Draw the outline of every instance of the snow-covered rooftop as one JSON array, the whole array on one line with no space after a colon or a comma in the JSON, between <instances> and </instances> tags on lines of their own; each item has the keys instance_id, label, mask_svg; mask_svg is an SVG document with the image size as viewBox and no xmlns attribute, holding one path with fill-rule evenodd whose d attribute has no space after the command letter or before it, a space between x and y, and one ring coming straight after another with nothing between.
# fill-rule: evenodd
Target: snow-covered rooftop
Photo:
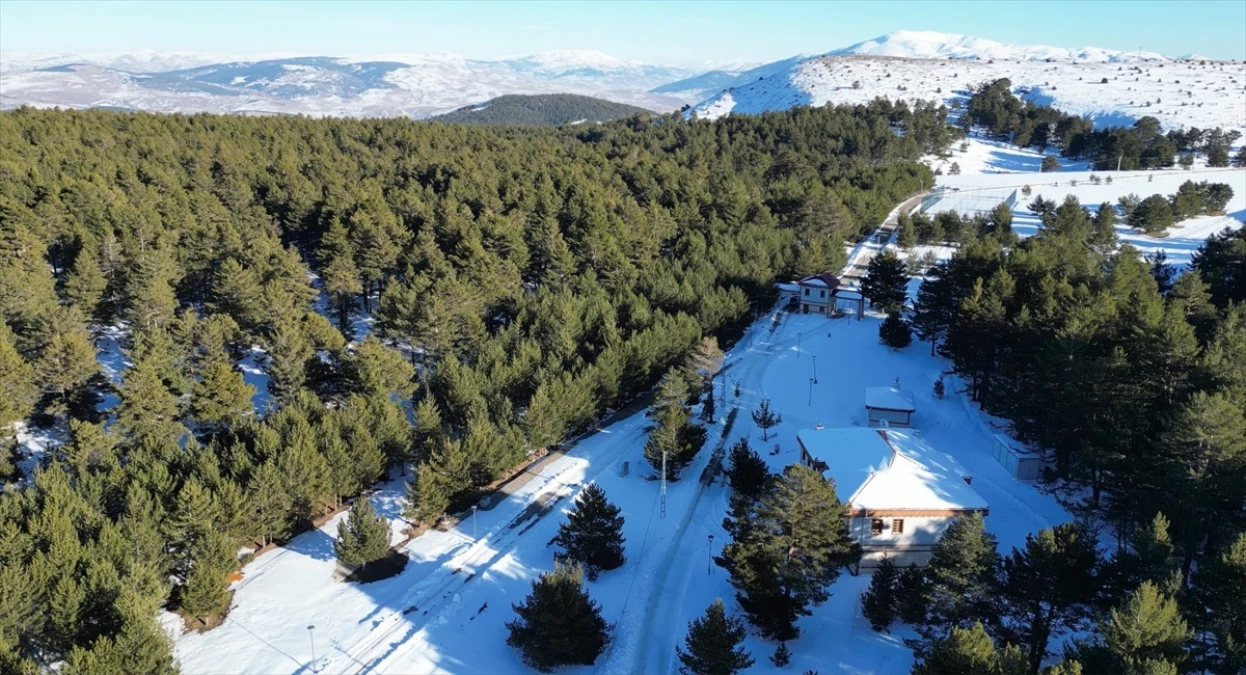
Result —
<instances>
[{"instance_id":1,"label":"snow-covered rooftop","mask_svg":"<svg viewBox=\"0 0 1246 675\"><path fill-rule=\"evenodd\" d=\"M867 387L865 391L865 406L869 408L907 412L914 412L915 408L910 395L893 386L884 386L882 387Z\"/></svg>"},{"instance_id":2,"label":"snow-covered rooftop","mask_svg":"<svg viewBox=\"0 0 1246 675\"><path fill-rule=\"evenodd\" d=\"M986 510L990 506L964 479L968 473L948 455L932 448L915 430L844 428L838 429L800 430L797 435L800 444L815 458L826 464L824 476L834 480L839 497L851 509L882 510Z\"/></svg>"}]
</instances>

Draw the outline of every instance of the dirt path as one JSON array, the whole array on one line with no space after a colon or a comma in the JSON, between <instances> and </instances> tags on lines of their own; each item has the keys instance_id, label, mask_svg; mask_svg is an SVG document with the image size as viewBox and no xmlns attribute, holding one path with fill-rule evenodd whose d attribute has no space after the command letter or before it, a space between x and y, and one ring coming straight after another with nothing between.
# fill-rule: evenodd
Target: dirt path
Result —
<instances>
[{"instance_id":1,"label":"dirt path","mask_svg":"<svg viewBox=\"0 0 1246 675\"><path fill-rule=\"evenodd\" d=\"M902 213L910 213L929 192L923 192L906 200L891 211L880 226L861 241L855 248L841 277L841 282L847 285L859 285L861 278L865 276L870 260L885 248L887 242L894 236L898 222L898 216Z\"/></svg>"}]
</instances>

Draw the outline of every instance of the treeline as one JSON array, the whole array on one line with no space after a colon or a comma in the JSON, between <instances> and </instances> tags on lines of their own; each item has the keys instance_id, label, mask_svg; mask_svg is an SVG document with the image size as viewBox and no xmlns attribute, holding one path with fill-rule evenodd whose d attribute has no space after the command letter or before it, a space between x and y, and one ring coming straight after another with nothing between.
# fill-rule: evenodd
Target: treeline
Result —
<instances>
[{"instance_id":1,"label":"treeline","mask_svg":"<svg viewBox=\"0 0 1246 675\"><path fill-rule=\"evenodd\" d=\"M1005 78L978 85L968 100L961 118L962 128L980 127L991 137L1044 152L1051 146L1066 158L1090 160L1093 169L1104 170L1119 168L1125 170L1166 168L1173 166L1179 153L1204 153L1211 167L1226 167L1230 164L1229 150L1241 136L1241 131L1217 128L1205 130L1194 128L1162 133L1159 120L1146 115L1129 127L1109 127L1096 130L1090 119L1062 113L1054 108L1025 101L1013 94L1011 81ZM1246 166L1246 148L1232 160L1239 166Z\"/></svg>"},{"instance_id":2,"label":"treeline","mask_svg":"<svg viewBox=\"0 0 1246 675\"><path fill-rule=\"evenodd\" d=\"M1024 545L1003 556L980 515L959 518L942 534L926 567L899 568L885 557L872 574L870 587L862 596L862 611L875 630L887 631L896 621L912 625L919 637L905 640L919 658L911 671L915 675L1042 673L1046 675L1072 675L1076 673L1119 673L1240 672L1246 665L1243 624L1246 609L1238 599L1246 578L1246 531L1240 534L1198 568L1192 577L1182 574L1167 518L1161 513L1139 527L1109 555L1102 554L1098 534L1085 522L1067 523L1026 536Z\"/></svg>"},{"instance_id":3,"label":"treeline","mask_svg":"<svg viewBox=\"0 0 1246 675\"><path fill-rule=\"evenodd\" d=\"M1212 236L1193 257L1193 270L1172 280L1173 272L1160 258L1145 264L1132 246L1117 245L1110 226L1116 210L1105 204L1094 218L1071 197L1045 215L1041 232L1006 251L993 236L960 248L950 261L933 266L920 290L913 325L922 339L935 340L966 383L968 394L988 412L1009 419L1017 436L1046 452L1053 466L1051 487L1064 493L1072 505L1108 525L1117 541L1128 541L1162 512L1170 518L1174 565L1182 578L1176 593L1188 593L1193 574L1234 553L1246 528L1246 309L1242 270L1246 262L1246 227ZM1201 632L1208 659L1240 658L1241 622ZM1206 626L1210 616L1198 604L1182 606L1191 625Z\"/></svg>"},{"instance_id":4,"label":"treeline","mask_svg":"<svg viewBox=\"0 0 1246 675\"><path fill-rule=\"evenodd\" d=\"M29 672L59 664L64 673L163 672L174 669L167 640L151 619L161 605L209 622L228 606L226 575L238 565L237 550L281 540L374 482L389 467L415 465L416 517L431 522L535 452L563 441L608 409L639 395L707 338L730 342L772 296L773 280L841 267L844 241L873 228L900 199L933 181L917 157L941 149L949 136L942 108L876 102L868 105L797 110L707 123L670 116L583 128L491 130L393 120L323 120L16 110L0 117L0 457L14 458L13 424L68 427L68 443L52 449L32 480L8 485L0 499L0 671ZM98 363L94 340L120 333L128 365L115 385ZM267 371L270 400L257 412L237 363L246 354ZM20 477L10 460L1 468L12 482ZM671 407L670 428L688 429ZM376 338L357 339L369 323Z\"/></svg>"}]
</instances>

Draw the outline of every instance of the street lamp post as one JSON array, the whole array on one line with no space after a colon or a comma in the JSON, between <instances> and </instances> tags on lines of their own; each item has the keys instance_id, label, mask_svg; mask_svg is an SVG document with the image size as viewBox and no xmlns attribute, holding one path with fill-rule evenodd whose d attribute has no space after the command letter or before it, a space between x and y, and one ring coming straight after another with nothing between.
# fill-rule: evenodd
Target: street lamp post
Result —
<instances>
[{"instance_id":1,"label":"street lamp post","mask_svg":"<svg viewBox=\"0 0 1246 675\"><path fill-rule=\"evenodd\" d=\"M478 505L473 505L472 508L473 532L473 539L475 540L477 537L477 520L476 516L478 509Z\"/></svg>"},{"instance_id":2,"label":"street lamp post","mask_svg":"<svg viewBox=\"0 0 1246 675\"><path fill-rule=\"evenodd\" d=\"M800 357L801 345L801 337L802 333L798 332L798 337L797 354L798 358Z\"/></svg>"},{"instance_id":3,"label":"street lamp post","mask_svg":"<svg viewBox=\"0 0 1246 675\"><path fill-rule=\"evenodd\" d=\"M307 629L309 632L312 654L312 662L311 664L313 673L318 673L317 660L316 660L314 644L314 633L315 625L308 625Z\"/></svg>"},{"instance_id":4,"label":"street lamp post","mask_svg":"<svg viewBox=\"0 0 1246 675\"><path fill-rule=\"evenodd\" d=\"M707 553L707 576L712 575L712 547L714 536L712 533L708 535L709 547Z\"/></svg>"},{"instance_id":5,"label":"street lamp post","mask_svg":"<svg viewBox=\"0 0 1246 675\"><path fill-rule=\"evenodd\" d=\"M815 378L810 378L809 381L810 385L809 386L808 402L807 405L811 407L812 401L812 387L815 382Z\"/></svg>"},{"instance_id":6,"label":"street lamp post","mask_svg":"<svg viewBox=\"0 0 1246 675\"><path fill-rule=\"evenodd\" d=\"M816 385L817 381L816 360L816 355L812 355L813 363L813 381Z\"/></svg>"}]
</instances>

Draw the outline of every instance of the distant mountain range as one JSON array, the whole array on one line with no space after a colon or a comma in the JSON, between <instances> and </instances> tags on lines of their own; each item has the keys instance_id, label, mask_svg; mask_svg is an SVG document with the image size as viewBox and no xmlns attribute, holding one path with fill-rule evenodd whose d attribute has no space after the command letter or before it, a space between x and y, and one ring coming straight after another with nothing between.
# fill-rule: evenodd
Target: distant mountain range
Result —
<instances>
[{"instance_id":1,"label":"distant mountain range","mask_svg":"<svg viewBox=\"0 0 1246 675\"><path fill-rule=\"evenodd\" d=\"M505 95L480 104L474 104L446 114L430 117L430 121L458 124L555 126L571 124L607 122L628 117L637 114L648 114L652 111L638 107L597 98L572 94L542 94L538 95Z\"/></svg>"},{"instance_id":2,"label":"distant mountain range","mask_svg":"<svg viewBox=\"0 0 1246 675\"><path fill-rule=\"evenodd\" d=\"M1121 77L1125 68L1159 69L1178 61L1156 53L1011 45L962 35L914 31L900 31L818 55L804 54L765 64L736 64L702 71L630 61L593 51L558 51L501 60L473 60L454 55L399 54L362 58L273 54L242 59L225 55L152 52L108 54L0 54L0 109L23 105L181 112L428 117L468 108L512 94L579 94L663 112L694 104L697 115L712 117L731 112L752 112L795 105L866 100L879 97L952 101L953 92L986 79L1006 76L1051 104L1108 119L1129 120L1151 112L1130 110L1150 97L1168 99L1165 123L1203 125L1207 105L1221 111L1212 116L1232 118L1244 90L1228 78L1209 89L1204 82L1171 83L1155 91ZM1092 75L1096 82L1107 76L1121 85L1093 91L1074 84ZM1213 68L1241 70L1240 65L1217 63ZM873 65L885 61L892 64L875 73Z\"/></svg>"}]
</instances>

